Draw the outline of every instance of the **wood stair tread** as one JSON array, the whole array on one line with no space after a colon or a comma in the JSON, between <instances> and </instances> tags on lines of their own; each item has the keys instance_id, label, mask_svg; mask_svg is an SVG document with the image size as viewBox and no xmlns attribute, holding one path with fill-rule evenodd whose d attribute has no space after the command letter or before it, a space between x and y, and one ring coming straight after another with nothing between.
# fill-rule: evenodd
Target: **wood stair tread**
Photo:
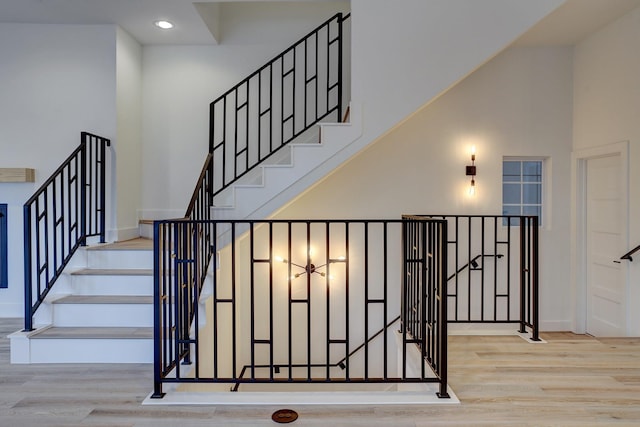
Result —
<instances>
[{"instance_id":1,"label":"wood stair tread","mask_svg":"<svg viewBox=\"0 0 640 427\"><path fill-rule=\"evenodd\" d=\"M87 268L71 272L71 275L107 276L111 275L114 276L153 276L153 269L93 269Z\"/></svg>"},{"instance_id":2,"label":"wood stair tread","mask_svg":"<svg viewBox=\"0 0 640 427\"><path fill-rule=\"evenodd\" d=\"M49 327L36 332L29 338L38 339L153 339L153 327Z\"/></svg>"},{"instance_id":3,"label":"wood stair tread","mask_svg":"<svg viewBox=\"0 0 640 427\"><path fill-rule=\"evenodd\" d=\"M112 295L69 295L53 301L54 304L153 304L153 296L134 296Z\"/></svg>"},{"instance_id":4,"label":"wood stair tread","mask_svg":"<svg viewBox=\"0 0 640 427\"><path fill-rule=\"evenodd\" d=\"M96 245L87 247L86 249L91 251L110 250L153 250L153 240L151 239L141 237L129 240L117 242Z\"/></svg>"}]
</instances>

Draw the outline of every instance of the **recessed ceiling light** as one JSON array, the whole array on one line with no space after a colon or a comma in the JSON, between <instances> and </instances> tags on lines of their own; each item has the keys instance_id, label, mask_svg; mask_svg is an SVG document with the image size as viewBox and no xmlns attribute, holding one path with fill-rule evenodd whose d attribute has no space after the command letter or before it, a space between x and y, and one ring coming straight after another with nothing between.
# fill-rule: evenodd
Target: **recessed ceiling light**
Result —
<instances>
[{"instance_id":1,"label":"recessed ceiling light","mask_svg":"<svg viewBox=\"0 0 640 427\"><path fill-rule=\"evenodd\" d=\"M155 23L153 24L162 29L170 29L174 27L174 26L171 22L164 20L161 20L154 22Z\"/></svg>"}]
</instances>

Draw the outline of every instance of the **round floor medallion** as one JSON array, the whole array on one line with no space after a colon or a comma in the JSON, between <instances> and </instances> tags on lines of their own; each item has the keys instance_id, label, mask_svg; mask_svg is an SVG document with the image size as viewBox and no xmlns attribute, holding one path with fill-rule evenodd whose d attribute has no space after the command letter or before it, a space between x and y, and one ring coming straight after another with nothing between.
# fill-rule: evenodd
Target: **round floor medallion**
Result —
<instances>
[{"instance_id":1,"label":"round floor medallion","mask_svg":"<svg viewBox=\"0 0 640 427\"><path fill-rule=\"evenodd\" d=\"M272 420L278 423L289 423L294 422L298 417L298 413L290 409L280 409L272 414Z\"/></svg>"}]
</instances>

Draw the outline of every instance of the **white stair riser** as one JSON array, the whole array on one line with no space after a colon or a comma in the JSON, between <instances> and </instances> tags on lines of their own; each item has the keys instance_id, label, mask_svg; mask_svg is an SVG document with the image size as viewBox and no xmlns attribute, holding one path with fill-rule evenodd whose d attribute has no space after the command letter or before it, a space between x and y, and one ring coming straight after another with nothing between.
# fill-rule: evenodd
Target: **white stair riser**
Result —
<instances>
[{"instance_id":1,"label":"white stair riser","mask_svg":"<svg viewBox=\"0 0 640 427\"><path fill-rule=\"evenodd\" d=\"M136 250L129 251L127 250L87 250L87 267L95 269L153 269L153 251Z\"/></svg>"},{"instance_id":2,"label":"white stair riser","mask_svg":"<svg viewBox=\"0 0 640 427\"><path fill-rule=\"evenodd\" d=\"M153 296L153 276L137 276L115 275L111 276L103 275L71 275L71 292L75 295L111 295L144 296Z\"/></svg>"},{"instance_id":3,"label":"white stair riser","mask_svg":"<svg viewBox=\"0 0 640 427\"><path fill-rule=\"evenodd\" d=\"M53 325L60 327L153 327L153 304L69 304L59 303L54 305L53 314Z\"/></svg>"},{"instance_id":4,"label":"white stair riser","mask_svg":"<svg viewBox=\"0 0 640 427\"><path fill-rule=\"evenodd\" d=\"M31 339L30 343L31 349L31 359L29 363L153 363L153 339Z\"/></svg>"},{"instance_id":5,"label":"white stair riser","mask_svg":"<svg viewBox=\"0 0 640 427\"><path fill-rule=\"evenodd\" d=\"M308 140L314 143L293 143L288 146L291 150L291 165L287 167L283 165L264 165L258 168L262 173L262 186L255 186L232 185L216 198L213 210L213 217L220 220L231 219L260 218L266 217L345 161L351 154L343 150L362 135L362 125L360 109L357 105L351 105L351 123L330 124L324 123L320 125L321 129L322 143L317 143L318 131L310 132Z\"/></svg>"},{"instance_id":6,"label":"white stair riser","mask_svg":"<svg viewBox=\"0 0 640 427\"><path fill-rule=\"evenodd\" d=\"M144 238L153 239L154 228L153 224L141 223L139 225L139 235Z\"/></svg>"}]
</instances>

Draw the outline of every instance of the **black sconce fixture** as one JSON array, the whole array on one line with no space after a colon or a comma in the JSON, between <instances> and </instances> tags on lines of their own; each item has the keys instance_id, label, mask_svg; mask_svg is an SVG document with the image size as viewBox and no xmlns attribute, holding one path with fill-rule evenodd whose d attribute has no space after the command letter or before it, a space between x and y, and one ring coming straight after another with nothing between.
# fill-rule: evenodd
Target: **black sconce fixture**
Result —
<instances>
[{"instance_id":1,"label":"black sconce fixture","mask_svg":"<svg viewBox=\"0 0 640 427\"><path fill-rule=\"evenodd\" d=\"M471 176L471 180L469 190L469 195L472 195L471 196L475 195L475 179L476 173L475 158L476 160L475 146L473 146L471 150L471 165L466 166L466 174L467 176Z\"/></svg>"}]
</instances>

